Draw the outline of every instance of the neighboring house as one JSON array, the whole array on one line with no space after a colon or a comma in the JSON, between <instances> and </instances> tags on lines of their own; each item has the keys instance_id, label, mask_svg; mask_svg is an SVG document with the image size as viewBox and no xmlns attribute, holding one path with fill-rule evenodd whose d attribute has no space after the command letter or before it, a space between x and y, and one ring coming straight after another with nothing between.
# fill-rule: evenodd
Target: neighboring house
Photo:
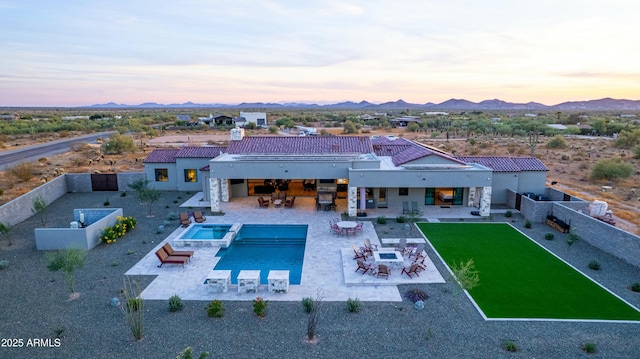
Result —
<instances>
[{"instance_id":1,"label":"neighboring house","mask_svg":"<svg viewBox=\"0 0 640 359\"><path fill-rule=\"evenodd\" d=\"M219 156L221 152L225 150L225 147L215 146L193 147L195 146L187 146L180 148L162 148L153 150L144 161L145 165L145 174L150 186L157 189L162 190L197 191L208 191L208 180L209 176L208 169L203 169L207 164L210 159Z\"/></svg>"},{"instance_id":2,"label":"neighboring house","mask_svg":"<svg viewBox=\"0 0 640 359\"><path fill-rule=\"evenodd\" d=\"M203 197L211 202L211 210L217 212L222 210L221 206L233 198L257 195L256 189L248 184L267 182L273 179L286 180L302 180L313 185L312 197L321 192L344 192L347 199L347 211L351 217L368 208L397 207L404 202L417 202L422 206L459 205L478 208L480 215L489 216L491 204L507 204L507 190L539 194L545 192L547 167L535 157L455 157L438 149L394 136L322 136L286 137L274 136L244 137L244 129L236 128L231 131L231 140L228 147L208 148L158 149L153 151L145 161L146 175L158 189L183 190L189 185L186 169L200 169L197 181L204 190ZM188 190L195 190L196 186L190 186Z\"/></svg>"},{"instance_id":3,"label":"neighboring house","mask_svg":"<svg viewBox=\"0 0 640 359\"><path fill-rule=\"evenodd\" d=\"M254 123L257 125L255 126L265 127L268 125L267 122L267 117L266 113L262 112L245 112L241 111L240 113L240 117L245 119L245 125L249 123Z\"/></svg>"},{"instance_id":4,"label":"neighboring house","mask_svg":"<svg viewBox=\"0 0 640 359\"><path fill-rule=\"evenodd\" d=\"M394 127L407 127L409 123L420 123L421 121L420 117L412 116L404 116L402 117L398 117L390 120L391 125Z\"/></svg>"},{"instance_id":5,"label":"neighboring house","mask_svg":"<svg viewBox=\"0 0 640 359\"><path fill-rule=\"evenodd\" d=\"M177 121L182 121L186 123L188 125L193 125L197 124L197 121L194 121L192 120L190 115L177 115L176 118Z\"/></svg>"},{"instance_id":6,"label":"neighboring house","mask_svg":"<svg viewBox=\"0 0 640 359\"><path fill-rule=\"evenodd\" d=\"M216 115L211 114L207 117L199 117L198 120L198 124L207 125L211 127L222 125L232 125L234 122L232 117L225 115L220 114L216 114Z\"/></svg>"}]
</instances>

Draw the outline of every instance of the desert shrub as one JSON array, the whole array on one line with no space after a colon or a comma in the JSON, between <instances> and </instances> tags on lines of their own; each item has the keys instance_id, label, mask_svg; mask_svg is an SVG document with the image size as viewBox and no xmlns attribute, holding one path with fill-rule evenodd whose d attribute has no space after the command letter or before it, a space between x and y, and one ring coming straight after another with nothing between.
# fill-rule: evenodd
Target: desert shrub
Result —
<instances>
[{"instance_id":1,"label":"desert shrub","mask_svg":"<svg viewBox=\"0 0 640 359\"><path fill-rule=\"evenodd\" d=\"M34 177L34 167L32 163L27 162L18 163L18 164L8 169L8 173L20 180L20 181L25 182L29 181L30 179Z\"/></svg>"},{"instance_id":2,"label":"desert shrub","mask_svg":"<svg viewBox=\"0 0 640 359\"><path fill-rule=\"evenodd\" d=\"M409 300L413 303L415 303L418 301L423 301L427 299L429 297L427 293L419 289L415 288L409 290L405 292L404 297Z\"/></svg>"},{"instance_id":3,"label":"desert shrub","mask_svg":"<svg viewBox=\"0 0 640 359\"><path fill-rule=\"evenodd\" d=\"M578 241L580 238L577 234L573 233L569 233L569 236L567 240L567 244L570 246L574 243Z\"/></svg>"},{"instance_id":4,"label":"desert shrub","mask_svg":"<svg viewBox=\"0 0 640 359\"><path fill-rule=\"evenodd\" d=\"M637 145L633 147L633 150L634 158L639 159L640 159L640 145Z\"/></svg>"},{"instance_id":5,"label":"desert shrub","mask_svg":"<svg viewBox=\"0 0 640 359\"><path fill-rule=\"evenodd\" d=\"M504 341L502 347L503 345L504 350L508 351L509 352L517 352L518 350L518 348L515 342L508 340L506 341Z\"/></svg>"},{"instance_id":6,"label":"desert shrub","mask_svg":"<svg viewBox=\"0 0 640 359\"><path fill-rule=\"evenodd\" d=\"M191 347L186 347L183 351L176 356L176 359L193 359L193 351ZM202 352L198 358L201 359L205 359L209 356L209 352Z\"/></svg>"},{"instance_id":7,"label":"desert shrub","mask_svg":"<svg viewBox=\"0 0 640 359\"><path fill-rule=\"evenodd\" d=\"M630 289L635 292L640 292L640 282L636 282L632 284L631 283Z\"/></svg>"},{"instance_id":8,"label":"desert shrub","mask_svg":"<svg viewBox=\"0 0 640 359\"><path fill-rule=\"evenodd\" d=\"M592 354L592 353L596 353L597 349L596 348L596 344L589 342L582 344L582 350L587 353Z\"/></svg>"},{"instance_id":9,"label":"desert shrub","mask_svg":"<svg viewBox=\"0 0 640 359\"><path fill-rule=\"evenodd\" d=\"M263 317L266 316L266 310L268 306L269 301L264 300L262 297L255 297L257 298L253 300L253 310L255 314L259 317Z\"/></svg>"},{"instance_id":10,"label":"desert shrub","mask_svg":"<svg viewBox=\"0 0 640 359\"><path fill-rule=\"evenodd\" d=\"M183 309L183 303L181 299L178 295L174 295L169 298L168 308L169 307L169 312L175 312Z\"/></svg>"},{"instance_id":11,"label":"desert shrub","mask_svg":"<svg viewBox=\"0 0 640 359\"><path fill-rule=\"evenodd\" d=\"M314 307L314 303L313 299L309 297L306 297L302 299L302 304L305 312L307 313L311 313Z\"/></svg>"},{"instance_id":12,"label":"desert shrub","mask_svg":"<svg viewBox=\"0 0 640 359\"><path fill-rule=\"evenodd\" d=\"M128 298L126 303L127 309L129 309L131 311L138 311L141 307L142 309L142 299L140 298Z\"/></svg>"},{"instance_id":13,"label":"desert shrub","mask_svg":"<svg viewBox=\"0 0 640 359\"><path fill-rule=\"evenodd\" d=\"M525 223L525 228L532 228L532 222L529 220L528 219Z\"/></svg>"},{"instance_id":14,"label":"desert shrub","mask_svg":"<svg viewBox=\"0 0 640 359\"><path fill-rule=\"evenodd\" d=\"M387 218L383 216L378 216L377 219L377 223L380 224L386 224L387 222Z\"/></svg>"},{"instance_id":15,"label":"desert shrub","mask_svg":"<svg viewBox=\"0 0 640 359\"><path fill-rule=\"evenodd\" d=\"M115 133L108 138L110 139L102 144L102 149L104 153L111 154L121 154L129 152L135 152L136 148L135 144L132 138L118 133Z\"/></svg>"},{"instance_id":16,"label":"desert shrub","mask_svg":"<svg viewBox=\"0 0 640 359\"><path fill-rule=\"evenodd\" d=\"M599 262L596 260L591 260L588 265L590 269L595 270L599 270L601 266Z\"/></svg>"},{"instance_id":17,"label":"desert shrub","mask_svg":"<svg viewBox=\"0 0 640 359\"><path fill-rule=\"evenodd\" d=\"M627 178L633 175L634 169L633 165L627 162L623 162L619 159L604 159L599 161L594 165L590 174L590 179L595 180L617 180L623 178Z\"/></svg>"},{"instance_id":18,"label":"desert shrub","mask_svg":"<svg viewBox=\"0 0 640 359\"><path fill-rule=\"evenodd\" d=\"M553 240L554 238L554 234L549 232L548 232L544 235L544 239L547 240Z\"/></svg>"},{"instance_id":19,"label":"desert shrub","mask_svg":"<svg viewBox=\"0 0 640 359\"><path fill-rule=\"evenodd\" d=\"M505 212L505 217L510 218L512 217L513 213L511 210L509 210Z\"/></svg>"},{"instance_id":20,"label":"desert shrub","mask_svg":"<svg viewBox=\"0 0 640 359\"><path fill-rule=\"evenodd\" d=\"M224 307L221 301L219 300L214 300L209 303L208 304L206 308L207 316L209 317L220 318L224 316Z\"/></svg>"},{"instance_id":21,"label":"desert shrub","mask_svg":"<svg viewBox=\"0 0 640 359\"><path fill-rule=\"evenodd\" d=\"M399 223L403 223L407 222L407 218L404 216L397 216L396 218L396 222Z\"/></svg>"},{"instance_id":22,"label":"desert shrub","mask_svg":"<svg viewBox=\"0 0 640 359\"><path fill-rule=\"evenodd\" d=\"M9 266L9 261L7 260L0 260L0 270L5 269Z\"/></svg>"},{"instance_id":23,"label":"desert shrub","mask_svg":"<svg viewBox=\"0 0 640 359\"><path fill-rule=\"evenodd\" d=\"M567 143L564 137L560 135L555 135L546 145L547 148L565 148L567 147Z\"/></svg>"},{"instance_id":24,"label":"desert shrub","mask_svg":"<svg viewBox=\"0 0 640 359\"><path fill-rule=\"evenodd\" d=\"M348 312L354 313L359 311L361 306L361 302L357 298L353 299L352 298L348 298L347 302L347 308Z\"/></svg>"}]
</instances>

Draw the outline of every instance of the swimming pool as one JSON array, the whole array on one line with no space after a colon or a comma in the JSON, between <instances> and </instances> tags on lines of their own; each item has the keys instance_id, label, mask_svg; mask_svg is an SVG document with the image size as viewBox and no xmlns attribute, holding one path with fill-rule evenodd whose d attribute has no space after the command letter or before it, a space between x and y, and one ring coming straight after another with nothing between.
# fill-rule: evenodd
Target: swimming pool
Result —
<instances>
[{"instance_id":1,"label":"swimming pool","mask_svg":"<svg viewBox=\"0 0 640 359\"><path fill-rule=\"evenodd\" d=\"M308 225L281 225L243 224L230 246L220 249L217 254L220 259L214 270L231 270L231 282L237 285L237 277L240 270L260 270L260 284L267 284L267 277L270 270L290 270L290 284L300 284Z\"/></svg>"},{"instance_id":2,"label":"swimming pool","mask_svg":"<svg viewBox=\"0 0 640 359\"><path fill-rule=\"evenodd\" d=\"M190 225L175 239L173 241L175 246L218 246L227 247L235 236L241 224L218 224L196 223Z\"/></svg>"}]
</instances>

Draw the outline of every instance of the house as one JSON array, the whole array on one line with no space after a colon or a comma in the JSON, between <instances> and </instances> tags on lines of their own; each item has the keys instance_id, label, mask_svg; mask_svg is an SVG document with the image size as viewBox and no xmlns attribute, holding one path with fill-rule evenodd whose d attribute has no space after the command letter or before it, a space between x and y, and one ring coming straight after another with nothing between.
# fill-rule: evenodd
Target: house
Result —
<instances>
[{"instance_id":1,"label":"house","mask_svg":"<svg viewBox=\"0 0 640 359\"><path fill-rule=\"evenodd\" d=\"M205 146L201 147L191 146L187 146L179 148L166 148L154 149L144 161L145 167L145 175L149 182L150 187L160 190L201 191L208 191L208 171L207 162L212 158L219 156L226 147L216 146Z\"/></svg>"},{"instance_id":2,"label":"house","mask_svg":"<svg viewBox=\"0 0 640 359\"><path fill-rule=\"evenodd\" d=\"M257 126L262 127L267 127L267 117L266 113L262 112L245 112L241 111L240 114L240 118L244 118L245 121L244 124L245 125L249 123L253 123Z\"/></svg>"},{"instance_id":3,"label":"house","mask_svg":"<svg viewBox=\"0 0 640 359\"><path fill-rule=\"evenodd\" d=\"M195 121L192 120L190 115L180 114L182 115L177 115L176 118L177 121L185 122L187 126L188 125L193 126L198 124L197 120Z\"/></svg>"},{"instance_id":4,"label":"house","mask_svg":"<svg viewBox=\"0 0 640 359\"><path fill-rule=\"evenodd\" d=\"M477 208L480 215L489 216L491 204L507 204L507 191L541 193L545 192L547 167L536 157L490 157L454 156L435 148L395 136L290 136L286 137L274 136L245 137L243 128L236 128L231 131L231 140L228 147L185 149L156 149L144 160L147 176L155 188L175 190L203 188L204 199L211 202L211 211L218 212L233 198L261 195L276 191L277 183L301 182L310 186L309 196L327 193L346 198L349 216L355 216L369 208L385 208L407 202L417 202L421 206L465 206ZM197 184L188 181L187 169L198 169Z\"/></svg>"},{"instance_id":5,"label":"house","mask_svg":"<svg viewBox=\"0 0 640 359\"><path fill-rule=\"evenodd\" d=\"M407 127L409 123L419 123L421 122L421 118L416 116L401 116L403 117L398 117L390 120L391 125L394 127Z\"/></svg>"}]
</instances>

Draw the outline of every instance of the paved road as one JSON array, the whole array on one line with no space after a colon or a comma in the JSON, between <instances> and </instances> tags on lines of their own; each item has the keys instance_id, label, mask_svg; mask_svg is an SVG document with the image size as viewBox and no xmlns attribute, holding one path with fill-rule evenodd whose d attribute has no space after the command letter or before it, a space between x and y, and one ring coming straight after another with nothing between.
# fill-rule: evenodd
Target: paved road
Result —
<instances>
[{"instance_id":1,"label":"paved road","mask_svg":"<svg viewBox=\"0 0 640 359\"><path fill-rule=\"evenodd\" d=\"M94 143L99 138L106 138L116 131L108 131L96 134L92 134L53 141L42 144L33 145L13 150L1 151L0 154L0 170L4 170L6 167L11 166L20 162L29 161L69 151L73 145L84 143Z\"/></svg>"}]
</instances>

